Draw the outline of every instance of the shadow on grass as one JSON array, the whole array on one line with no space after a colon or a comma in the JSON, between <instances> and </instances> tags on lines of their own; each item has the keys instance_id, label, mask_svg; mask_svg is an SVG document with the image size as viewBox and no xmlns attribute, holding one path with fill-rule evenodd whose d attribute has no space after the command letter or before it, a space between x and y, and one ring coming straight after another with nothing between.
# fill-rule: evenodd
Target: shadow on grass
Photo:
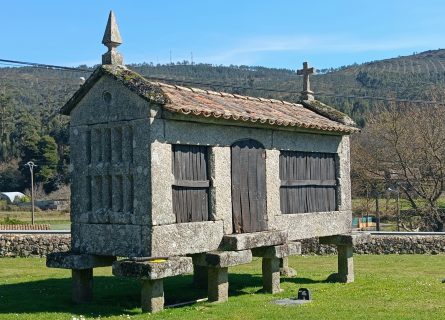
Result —
<instances>
[{"instance_id":1,"label":"shadow on grass","mask_svg":"<svg viewBox=\"0 0 445 320\"><path fill-rule=\"evenodd\" d=\"M14 284L0 285L0 314L10 313L14 314L56 312L67 313L97 317L127 314L131 315L140 313L140 282L132 279L122 279L110 276L94 276L94 295L93 302L86 304L74 304L71 300L71 278L60 278L18 283ZM180 303L207 297L207 288L198 288L192 284L192 275L188 275L164 279L165 305ZM242 274L233 274L229 275L229 296L236 296L262 291L257 289L262 287L262 275ZM306 284L317 283L326 281L316 281L305 278L285 278L281 281L299 284Z\"/></svg>"},{"instance_id":2,"label":"shadow on grass","mask_svg":"<svg viewBox=\"0 0 445 320\"><path fill-rule=\"evenodd\" d=\"M24 313L33 313L58 312L92 316L96 317L140 313L140 281L128 279L121 279L114 277L94 276L94 293L93 302L86 304L74 304L71 300L71 278L48 279L14 284L0 285L0 314L11 313L19 314ZM206 290L198 289L192 286L192 275L165 279L164 284L166 305L193 300L206 297Z\"/></svg>"}]
</instances>

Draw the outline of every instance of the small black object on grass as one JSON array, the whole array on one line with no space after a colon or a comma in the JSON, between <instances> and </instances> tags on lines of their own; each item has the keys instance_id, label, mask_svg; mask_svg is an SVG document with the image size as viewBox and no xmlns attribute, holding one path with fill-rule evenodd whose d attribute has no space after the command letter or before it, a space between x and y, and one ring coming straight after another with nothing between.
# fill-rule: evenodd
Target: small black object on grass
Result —
<instances>
[{"instance_id":1,"label":"small black object on grass","mask_svg":"<svg viewBox=\"0 0 445 320\"><path fill-rule=\"evenodd\" d=\"M308 300L308 301L312 300L311 296L311 292L306 288L300 288L298 291L297 300Z\"/></svg>"}]
</instances>

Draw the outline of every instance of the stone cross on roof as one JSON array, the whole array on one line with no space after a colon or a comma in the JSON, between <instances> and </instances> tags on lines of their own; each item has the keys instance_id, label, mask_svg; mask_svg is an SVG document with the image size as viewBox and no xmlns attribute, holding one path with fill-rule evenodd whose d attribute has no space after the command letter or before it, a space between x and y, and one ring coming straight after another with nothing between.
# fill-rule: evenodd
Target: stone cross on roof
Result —
<instances>
[{"instance_id":1,"label":"stone cross on roof","mask_svg":"<svg viewBox=\"0 0 445 320\"><path fill-rule=\"evenodd\" d=\"M108 52L102 55L102 65L111 64L123 65L123 58L121 54L117 52L116 48L122 43L122 39L117 25L115 16L113 11L110 11L107 24L102 41L103 44L108 48Z\"/></svg>"},{"instance_id":2,"label":"stone cross on roof","mask_svg":"<svg viewBox=\"0 0 445 320\"><path fill-rule=\"evenodd\" d=\"M297 75L303 75L303 91L301 92L301 96L302 100L314 100L313 92L310 89L310 81L309 76L310 74L314 74L314 68L312 67L308 68L308 62L303 62L303 69L297 70Z\"/></svg>"}]
</instances>

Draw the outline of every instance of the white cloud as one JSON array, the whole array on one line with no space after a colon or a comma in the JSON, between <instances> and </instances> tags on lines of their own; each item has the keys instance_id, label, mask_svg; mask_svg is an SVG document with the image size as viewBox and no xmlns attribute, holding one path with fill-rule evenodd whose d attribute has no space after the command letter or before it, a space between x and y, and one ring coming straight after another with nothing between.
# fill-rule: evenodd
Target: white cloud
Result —
<instances>
[{"instance_id":1,"label":"white cloud","mask_svg":"<svg viewBox=\"0 0 445 320\"><path fill-rule=\"evenodd\" d=\"M352 53L377 52L397 50L413 48L415 50L419 48L437 48L439 44L445 43L445 37L441 35L433 35L422 37L417 37L405 36L397 38L364 39L356 38L345 35L294 35L290 36L272 36L243 39L236 45L230 48L221 48L218 53L208 55L204 57L200 57L200 60L212 63L223 64L232 63L236 60L238 65L242 62L248 64L255 63L258 55L266 53L288 52L320 54L323 53Z\"/></svg>"}]
</instances>

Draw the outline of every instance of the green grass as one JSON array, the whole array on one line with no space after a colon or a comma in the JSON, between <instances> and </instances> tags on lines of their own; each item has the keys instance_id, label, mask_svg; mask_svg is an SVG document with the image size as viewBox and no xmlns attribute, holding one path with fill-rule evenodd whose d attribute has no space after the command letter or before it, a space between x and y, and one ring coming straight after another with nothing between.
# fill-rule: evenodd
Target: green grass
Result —
<instances>
[{"instance_id":1,"label":"green grass","mask_svg":"<svg viewBox=\"0 0 445 320\"><path fill-rule=\"evenodd\" d=\"M328 275L336 271L336 256L320 256L294 257L290 259L290 265L298 270L298 278L282 279L283 293L276 295L265 294L258 292L261 288L260 261L256 260L250 264L230 269L230 294L228 302L219 304L202 303L170 309L154 315L142 314L139 307L139 282L127 279L117 279L111 275L111 268L100 268L95 270L94 289L94 302L87 305L73 305L70 301L70 270L46 269L44 259L22 258L0 258L0 319L71 319L82 315L88 319L124 319L128 316L132 319L315 319L444 319L445 309L445 285L440 280L445 277L445 255L398 255L382 256L364 255L355 257L356 282L351 284L329 283L324 281ZM205 297L206 291L194 289L191 284L192 277L189 275L165 280L165 295L167 304ZM313 293L313 302L303 306L284 307L273 304L274 299L295 296L299 287L308 287Z\"/></svg>"},{"instance_id":2,"label":"green grass","mask_svg":"<svg viewBox=\"0 0 445 320\"><path fill-rule=\"evenodd\" d=\"M35 211L35 223L40 224L50 224L52 230L61 229L70 229L70 214L65 212L55 211ZM26 224L27 223L31 223L31 211L0 211L0 223L4 222L7 218L16 220Z\"/></svg>"}]
</instances>

